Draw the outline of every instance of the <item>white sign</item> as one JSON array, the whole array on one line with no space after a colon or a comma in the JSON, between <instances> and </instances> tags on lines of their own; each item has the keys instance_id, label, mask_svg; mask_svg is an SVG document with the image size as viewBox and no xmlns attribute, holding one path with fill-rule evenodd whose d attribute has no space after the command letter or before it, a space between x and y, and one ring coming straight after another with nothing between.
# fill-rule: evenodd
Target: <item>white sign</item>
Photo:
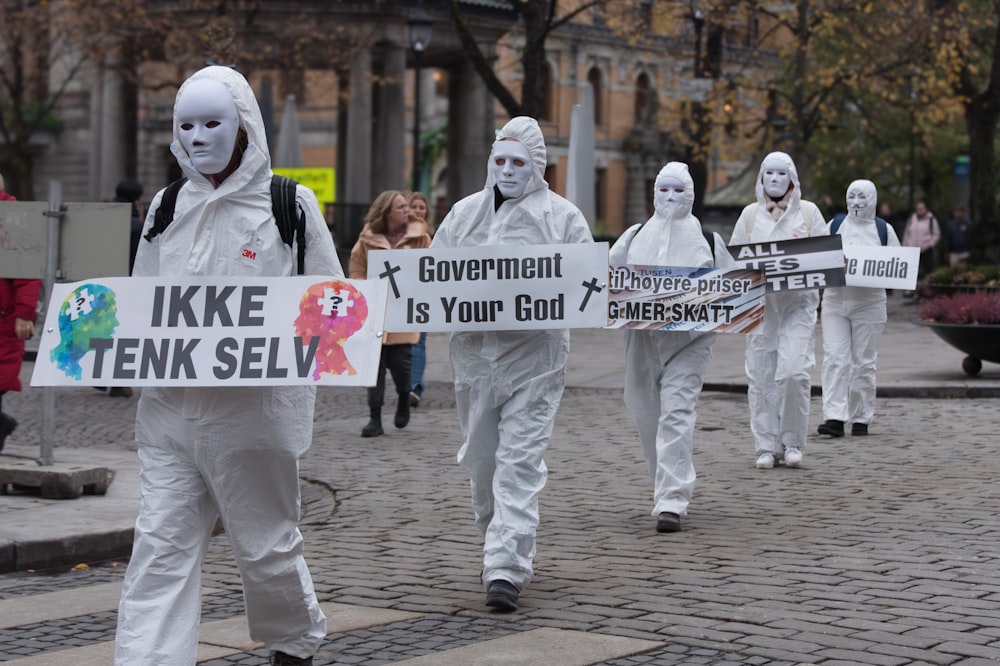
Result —
<instances>
[{"instance_id":1,"label":"white sign","mask_svg":"<svg viewBox=\"0 0 1000 666\"><path fill-rule=\"evenodd\" d=\"M630 265L610 265L609 281L610 289L607 327L678 331L712 331L720 333L747 333L763 320L765 289L763 272L740 269L720 270L709 268L690 268Z\"/></svg>"},{"instance_id":2,"label":"white sign","mask_svg":"<svg viewBox=\"0 0 1000 666\"><path fill-rule=\"evenodd\" d=\"M491 246L444 249L371 251L368 256L368 278L389 284L385 329L392 332L425 331L518 330L564 328L600 328L606 324L608 243L582 243L578 244L526 246Z\"/></svg>"},{"instance_id":3,"label":"white sign","mask_svg":"<svg viewBox=\"0 0 1000 666\"><path fill-rule=\"evenodd\" d=\"M894 247L849 245L843 248L846 263L845 274L847 286L885 288L907 290L914 290L916 286L919 258L919 247Z\"/></svg>"},{"instance_id":4,"label":"white sign","mask_svg":"<svg viewBox=\"0 0 1000 666\"><path fill-rule=\"evenodd\" d=\"M275 278L201 276L197 277L109 278L54 285L31 382L31 386L186 386L319 385L374 386L380 355L385 293L381 285L365 281L310 276Z\"/></svg>"}]
</instances>

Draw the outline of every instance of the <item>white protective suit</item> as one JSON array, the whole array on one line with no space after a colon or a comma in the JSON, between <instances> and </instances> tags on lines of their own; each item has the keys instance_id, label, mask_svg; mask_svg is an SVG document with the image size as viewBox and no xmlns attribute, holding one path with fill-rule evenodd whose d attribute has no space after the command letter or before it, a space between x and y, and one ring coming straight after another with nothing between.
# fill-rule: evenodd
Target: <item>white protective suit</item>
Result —
<instances>
[{"instance_id":1,"label":"white protective suit","mask_svg":"<svg viewBox=\"0 0 1000 666\"><path fill-rule=\"evenodd\" d=\"M678 332L625 329L625 402L636 418L640 441L653 487L653 517L667 511L684 517L693 492L696 478L692 457L693 438L696 416L695 407L710 360L715 333ZM729 267L734 263L721 238L715 233L715 258L702 232L700 221L691 214L694 200L694 183L685 164L671 161L660 170L654 186L655 214L646 222L628 228L610 249L610 263L687 267ZM665 205L655 196L663 181L675 178L685 186L678 205Z\"/></svg>"},{"instance_id":2,"label":"white protective suit","mask_svg":"<svg viewBox=\"0 0 1000 666\"><path fill-rule=\"evenodd\" d=\"M491 580L504 579L522 591L531 579L538 516L538 496L548 476L544 456L564 387L565 367L569 352L569 331L557 330L462 332L451 335L450 356L454 374L457 408L464 440L457 460L470 474L473 508L477 525L484 535L484 588ZM494 179L491 168L484 189L457 202L445 218L434 237L431 248L472 247L494 245L532 245L594 242L585 218L573 204L549 190L543 175L547 159L543 136L535 119L519 117L511 119L498 134L496 139L514 138L529 149L533 172L522 197L504 200L495 211Z\"/></svg>"},{"instance_id":3,"label":"white protective suit","mask_svg":"<svg viewBox=\"0 0 1000 666\"><path fill-rule=\"evenodd\" d=\"M325 636L325 623L303 555L303 540L298 528L300 506L298 463L312 441L315 388L308 386L270 386L266 387L196 388L145 387L137 407L136 437L141 465L141 500L134 541L119 608L115 663L124 666L146 664L187 666L195 662L201 605L201 566L216 519L220 516L242 578L250 636L275 651L298 657L312 656ZM135 276L229 275L236 276L290 276L296 272L293 250L281 240L272 212L269 188L272 174L261 114L251 88L242 75L226 67L211 66L194 73L178 90L178 100L191 82L206 77L222 83L234 99L249 142L238 168L216 188L196 168L179 140L175 105L173 152L189 181L179 192L173 222L158 237L140 242L134 268ZM296 197L307 217L305 270L309 274L344 277L332 240L312 191L300 185ZM150 229L162 192L152 201L144 234Z\"/></svg>"},{"instance_id":4,"label":"white protective suit","mask_svg":"<svg viewBox=\"0 0 1000 666\"><path fill-rule=\"evenodd\" d=\"M869 425L873 416L876 393L876 367L878 342L887 320L885 289L854 287L825 288L822 300L821 319L824 353L822 375L824 419ZM838 229L844 246L881 245L875 221L877 198L876 186L870 180L856 180L848 187L848 213ZM900 243L892 226L887 224L887 246L899 247Z\"/></svg>"},{"instance_id":5,"label":"white protective suit","mask_svg":"<svg viewBox=\"0 0 1000 666\"><path fill-rule=\"evenodd\" d=\"M780 459L786 448L803 449L808 429L811 375L815 362L815 325L819 296L817 290L798 290L766 294L764 322L747 335L745 365L748 382L748 401L756 454L770 452ZM744 208L735 225L730 244L738 245L828 235L823 216L816 205L801 198L801 190L796 168L790 156L782 152L772 152L763 159L755 187L757 201ZM769 210L768 203L776 203L764 192L763 175L768 164L779 164L788 170L792 187L776 208L778 218Z\"/></svg>"}]
</instances>

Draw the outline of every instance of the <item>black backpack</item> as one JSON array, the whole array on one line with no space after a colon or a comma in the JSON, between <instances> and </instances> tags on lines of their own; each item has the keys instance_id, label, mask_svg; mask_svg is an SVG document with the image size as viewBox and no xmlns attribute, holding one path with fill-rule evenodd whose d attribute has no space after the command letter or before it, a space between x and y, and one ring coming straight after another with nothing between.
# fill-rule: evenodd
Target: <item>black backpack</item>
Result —
<instances>
[{"instance_id":1,"label":"black backpack","mask_svg":"<svg viewBox=\"0 0 1000 666\"><path fill-rule=\"evenodd\" d=\"M299 275L304 275L305 243L305 213L296 201L296 181L274 173L270 187L272 210L282 241L292 248L295 241L297 249L297 271ZM150 241L164 231L173 219L177 196L187 179L181 178L169 184L162 195L159 208L155 211L153 225L144 238Z\"/></svg>"},{"instance_id":2,"label":"black backpack","mask_svg":"<svg viewBox=\"0 0 1000 666\"><path fill-rule=\"evenodd\" d=\"M888 241L888 235L887 224L885 220L876 216L875 219L877 231L882 246L886 246ZM836 217L831 221L830 230L830 235L836 235L845 217Z\"/></svg>"}]
</instances>

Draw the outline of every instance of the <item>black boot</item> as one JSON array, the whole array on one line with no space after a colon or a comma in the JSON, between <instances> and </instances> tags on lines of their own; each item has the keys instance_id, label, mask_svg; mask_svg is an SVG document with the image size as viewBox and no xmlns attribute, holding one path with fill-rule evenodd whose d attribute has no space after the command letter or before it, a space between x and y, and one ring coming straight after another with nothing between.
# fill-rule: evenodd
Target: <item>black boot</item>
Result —
<instances>
[{"instance_id":1,"label":"black boot","mask_svg":"<svg viewBox=\"0 0 1000 666\"><path fill-rule=\"evenodd\" d=\"M6 437L12 433L17 428L17 421L12 417L6 414L0 413L0 452L4 448Z\"/></svg>"},{"instance_id":2,"label":"black boot","mask_svg":"<svg viewBox=\"0 0 1000 666\"><path fill-rule=\"evenodd\" d=\"M405 428L410 419L410 408L409 395L400 395L394 419L394 425L398 428Z\"/></svg>"},{"instance_id":3,"label":"black boot","mask_svg":"<svg viewBox=\"0 0 1000 666\"><path fill-rule=\"evenodd\" d=\"M380 410L371 410L371 418L368 424L363 429L360 436L367 438L384 435L384 431L382 426Z\"/></svg>"},{"instance_id":4,"label":"black boot","mask_svg":"<svg viewBox=\"0 0 1000 666\"><path fill-rule=\"evenodd\" d=\"M823 434L833 437L844 437L844 421L828 419L823 424L819 425L817 430L819 434Z\"/></svg>"}]
</instances>

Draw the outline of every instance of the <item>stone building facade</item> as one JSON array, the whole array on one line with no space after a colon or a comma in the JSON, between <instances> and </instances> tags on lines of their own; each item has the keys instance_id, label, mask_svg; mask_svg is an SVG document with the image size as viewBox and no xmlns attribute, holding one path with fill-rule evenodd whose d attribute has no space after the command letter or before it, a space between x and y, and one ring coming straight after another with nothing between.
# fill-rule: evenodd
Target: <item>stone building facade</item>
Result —
<instances>
[{"instance_id":1,"label":"stone building facade","mask_svg":"<svg viewBox=\"0 0 1000 666\"><path fill-rule=\"evenodd\" d=\"M335 166L337 174L337 207L327 214L356 227L359 216L381 189L405 189L411 184L414 54L409 44L407 22L418 5L433 20L433 36L422 58L420 117L425 137L436 131L445 145L428 168L433 215L439 220L454 201L483 187L493 131L507 119L464 52L444 2L264 2L255 26L235 35L246 51L286 39L279 25L305 16L318 33L362 36L334 58L320 48L294 68L278 54L237 63L253 84L272 127L272 155L280 137L276 121L293 93L300 117L303 166ZM639 41L590 10L552 32L546 42L547 79L545 111L539 119L550 151L547 178L554 191L566 193L571 111L589 89L594 100L595 140L594 179L595 213L590 222L596 234L614 236L631 224L645 220L651 208L653 178L666 161L686 159L677 110L692 96L697 36L688 21L668 21L664 30L648 22ZM174 31L148 35L150 56L140 62L123 63L110 56L71 83L60 109L63 130L40 144L36 168L36 198L44 198L45 182L60 180L65 200L109 200L119 179L132 175L145 184L147 200L174 176L170 152L172 104L177 85L205 61L177 44ZM481 48L493 59L500 78L517 94L520 74L517 58L522 37L511 4L503 0L467 0L463 10ZM729 151L727 161L716 159L702 188L716 189L738 173L752 157ZM198 30L191 18L177 29ZM715 130L712 142L726 142L725 134Z\"/></svg>"}]
</instances>

